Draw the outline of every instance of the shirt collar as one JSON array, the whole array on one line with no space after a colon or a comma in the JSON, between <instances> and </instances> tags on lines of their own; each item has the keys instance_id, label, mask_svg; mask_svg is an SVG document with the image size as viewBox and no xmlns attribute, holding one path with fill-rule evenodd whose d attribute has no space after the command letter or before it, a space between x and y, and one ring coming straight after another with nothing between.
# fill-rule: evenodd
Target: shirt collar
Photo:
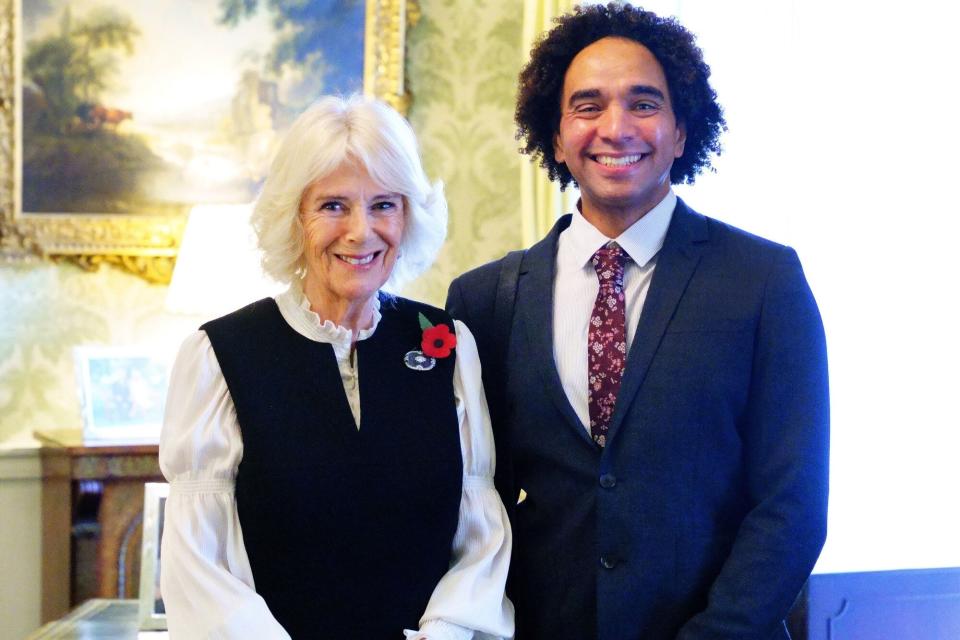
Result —
<instances>
[{"instance_id":1,"label":"shirt collar","mask_svg":"<svg viewBox=\"0 0 960 640\"><path fill-rule=\"evenodd\" d=\"M352 342L352 331L329 320L322 320L319 315L310 308L310 304L304 293L299 281L295 280L286 291L275 297L281 313L293 329L305 337L314 341L349 346ZM359 330L357 336L358 341L367 339L374 333L381 319L380 304L379 296L374 296L373 322L369 328Z\"/></svg>"},{"instance_id":2,"label":"shirt collar","mask_svg":"<svg viewBox=\"0 0 960 640\"><path fill-rule=\"evenodd\" d=\"M570 251L568 255L575 261L577 268L586 267L596 250L615 240L629 256L634 263L641 267L645 266L662 248L677 199L671 188L665 198L616 238L608 238L585 219L579 209L572 214L571 224L563 233L569 235Z\"/></svg>"}]
</instances>

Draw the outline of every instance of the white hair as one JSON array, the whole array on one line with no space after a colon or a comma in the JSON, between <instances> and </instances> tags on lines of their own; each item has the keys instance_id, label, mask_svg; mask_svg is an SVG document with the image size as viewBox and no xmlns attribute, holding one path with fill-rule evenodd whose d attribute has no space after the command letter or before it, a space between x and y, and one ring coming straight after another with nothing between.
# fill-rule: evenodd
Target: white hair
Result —
<instances>
[{"instance_id":1,"label":"white hair","mask_svg":"<svg viewBox=\"0 0 960 640\"><path fill-rule=\"evenodd\" d=\"M396 263L384 288L393 291L422 273L432 264L446 236L448 211L441 182L430 183L423 170L414 133L408 122L388 105L373 99L354 94L347 98L328 96L318 100L296 119L282 141L252 213L251 222L263 253L262 264L264 271L275 280L289 284L304 277L306 269L304 233L299 214L301 196L311 183L328 175L345 162L353 160L364 166L373 180L385 188L403 196L406 215L404 230Z\"/></svg>"}]
</instances>

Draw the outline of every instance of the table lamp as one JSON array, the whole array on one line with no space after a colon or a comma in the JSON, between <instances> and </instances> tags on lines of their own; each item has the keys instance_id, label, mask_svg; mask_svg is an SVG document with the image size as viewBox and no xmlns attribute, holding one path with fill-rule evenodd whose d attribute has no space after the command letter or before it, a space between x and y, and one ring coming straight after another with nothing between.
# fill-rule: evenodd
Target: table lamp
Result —
<instances>
[{"instance_id":1,"label":"table lamp","mask_svg":"<svg viewBox=\"0 0 960 640\"><path fill-rule=\"evenodd\" d=\"M195 206L190 212L164 307L174 313L214 318L244 306L261 298L279 293L285 287L264 274L260 265L260 255L249 220L254 204L204 204Z\"/></svg>"}]
</instances>

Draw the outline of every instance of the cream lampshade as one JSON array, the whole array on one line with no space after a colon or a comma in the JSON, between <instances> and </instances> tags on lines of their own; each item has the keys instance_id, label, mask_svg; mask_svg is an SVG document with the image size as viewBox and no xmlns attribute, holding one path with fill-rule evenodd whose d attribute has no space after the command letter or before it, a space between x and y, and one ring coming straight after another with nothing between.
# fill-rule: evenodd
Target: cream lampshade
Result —
<instances>
[{"instance_id":1,"label":"cream lampshade","mask_svg":"<svg viewBox=\"0 0 960 640\"><path fill-rule=\"evenodd\" d=\"M213 318L224 314L264 297L279 293L285 287L264 275L260 265L260 255L249 220L253 205L247 204L207 204L195 206L190 213L165 303L166 309L171 312Z\"/></svg>"}]
</instances>

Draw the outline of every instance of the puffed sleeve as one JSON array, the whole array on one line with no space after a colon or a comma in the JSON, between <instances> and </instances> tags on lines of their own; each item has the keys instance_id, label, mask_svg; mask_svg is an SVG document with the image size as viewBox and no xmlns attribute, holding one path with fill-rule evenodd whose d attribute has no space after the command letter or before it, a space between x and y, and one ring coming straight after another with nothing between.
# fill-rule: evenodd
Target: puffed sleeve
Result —
<instances>
[{"instance_id":1,"label":"puffed sleeve","mask_svg":"<svg viewBox=\"0 0 960 640\"><path fill-rule=\"evenodd\" d=\"M454 321L457 340L454 385L460 429L464 474L458 526L453 543L450 567L435 589L420 622L420 632L405 631L408 639L446 640L475 638L481 640L512 638L514 631L514 613L512 604L504 594L512 544L511 531L505 508L493 484L495 465L494 445L488 410L482 384L480 363L473 335L462 322Z\"/></svg>"},{"instance_id":2,"label":"puffed sleeve","mask_svg":"<svg viewBox=\"0 0 960 640\"><path fill-rule=\"evenodd\" d=\"M176 640L249 638L288 639L288 635L273 617L263 599L255 592L253 577L244 545L234 497L234 484L237 467L242 456L242 442L234 406L206 332L199 331L186 339L179 352L172 371L159 450L161 471L171 486L165 506L161 554L161 588L170 636Z\"/></svg>"}]
</instances>

